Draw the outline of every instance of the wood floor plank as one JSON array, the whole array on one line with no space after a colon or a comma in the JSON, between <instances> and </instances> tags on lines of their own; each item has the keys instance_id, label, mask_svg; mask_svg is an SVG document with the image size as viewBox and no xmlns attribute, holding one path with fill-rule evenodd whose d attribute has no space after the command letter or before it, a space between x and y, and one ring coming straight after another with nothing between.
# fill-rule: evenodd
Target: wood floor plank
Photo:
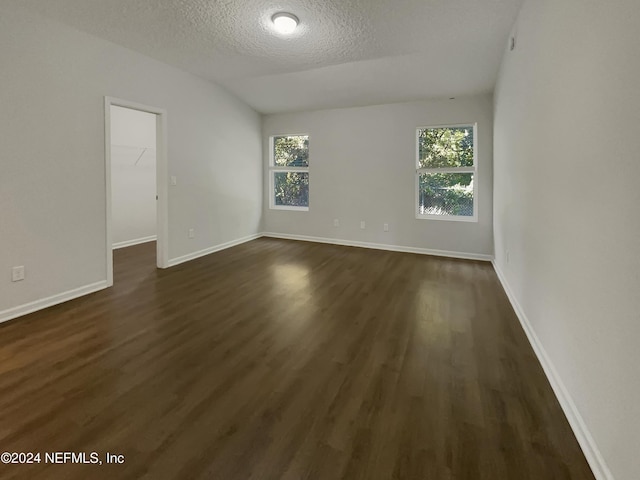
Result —
<instances>
[{"instance_id":1,"label":"wood floor plank","mask_svg":"<svg viewBox=\"0 0 640 480\"><path fill-rule=\"evenodd\" d=\"M0 479L209 479L232 480L308 479L425 480L590 480L594 478L490 264L480 262L263 238L166 270L155 269L155 244L150 243L114 251L114 287L0 325L0 450L12 452L106 452L124 454L124 465L50 464L0 466Z\"/></svg>"}]
</instances>

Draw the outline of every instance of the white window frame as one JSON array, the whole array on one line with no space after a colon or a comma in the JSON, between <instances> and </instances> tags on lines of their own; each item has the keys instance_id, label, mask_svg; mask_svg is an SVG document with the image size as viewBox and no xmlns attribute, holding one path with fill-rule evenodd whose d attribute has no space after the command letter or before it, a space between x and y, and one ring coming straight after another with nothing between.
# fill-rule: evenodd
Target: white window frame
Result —
<instances>
[{"instance_id":1,"label":"white window frame","mask_svg":"<svg viewBox=\"0 0 640 480\"><path fill-rule=\"evenodd\" d=\"M416 148L415 155L415 192L414 207L416 219L427 220L455 221L468 222L478 222L478 188L479 184L478 171L478 135L477 122L469 123L416 127L415 148ZM473 173L473 216L420 214L419 207L419 179L421 174L428 174L431 173ZM462 127L468 127L473 129L474 140L473 143L473 167L435 168L419 168L419 134L420 130L428 129L451 128L459 128Z\"/></svg>"},{"instance_id":2,"label":"white window frame","mask_svg":"<svg viewBox=\"0 0 640 480\"><path fill-rule=\"evenodd\" d=\"M309 176L309 190L311 187L311 177L309 171L309 167L281 167L275 165L274 153L274 140L276 137L293 136L307 136L310 145L310 135L306 133L287 133L285 134L277 134L269 136L269 208L276 210L303 211L309 211L309 206L295 206L275 205L275 184L274 180L276 172L296 172L307 173ZM309 157L310 159L310 147L309 148ZM310 193L309 195L309 205L310 203ZM311 162L309 161L309 166Z\"/></svg>"}]
</instances>

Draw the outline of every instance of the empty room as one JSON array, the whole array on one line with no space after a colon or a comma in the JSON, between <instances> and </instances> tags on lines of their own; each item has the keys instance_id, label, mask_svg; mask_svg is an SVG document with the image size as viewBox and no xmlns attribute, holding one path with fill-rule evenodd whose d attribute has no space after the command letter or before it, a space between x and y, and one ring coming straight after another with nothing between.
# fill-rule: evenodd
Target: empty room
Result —
<instances>
[{"instance_id":1,"label":"empty room","mask_svg":"<svg viewBox=\"0 0 640 480\"><path fill-rule=\"evenodd\" d=\"M1 0L0 15L0 479L427 480L637 480L640 476L640 195L640 1L591 2L575 0Z\"/></svg>"}]
</instances>

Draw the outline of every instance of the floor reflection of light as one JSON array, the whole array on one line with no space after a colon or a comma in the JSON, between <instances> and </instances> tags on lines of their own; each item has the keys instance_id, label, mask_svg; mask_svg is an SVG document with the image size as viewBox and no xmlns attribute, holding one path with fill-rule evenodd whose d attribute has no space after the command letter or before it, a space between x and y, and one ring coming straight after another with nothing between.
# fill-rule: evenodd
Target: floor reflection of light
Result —
<instances>
[{"instance_id":1,"label":"floor reflection of light","mask_svg":"<svg viewBox=\"0 0 640 480\"><path fill-rule=\"evenodd\" d=\"M315 309L313 307L313 291L310 284L310 270L307 266L299 264L292 263L288 264L272 265L272 271L274 292L272 299L275 303L277 309L276 318L282 321L286 324L291 325L292 320L300 325L304 321L308 320L312 315Z\"/></svg>"},{"instance_id":2,"label":"floor reflection of light","mask_svg":"<svg viewBox=\"0 0 640 480\"><path fill-rule=\"evenodd\" d=\"M309 286L309 268L303 265L295 264L286 264L282 265L273 265L273 276L278 288L283 290L287 293L305 293L300 291L308 290Z\"/></svg>"},{"instance_id":3,"label":"floor reflection of light","mask_svg":"<svg viewBox=\"0 0 640 480\"><path fill-rule=\"evenodd\" d=\"M422 280L415 292L414 301L414 306L416 322L416 337L423 344L428 345L434 342L440 342L449 334L449 327L443 319L444 310L447 306L442 304L442 286L437 282L430 280Z\"/></svg>"}]
</instances>

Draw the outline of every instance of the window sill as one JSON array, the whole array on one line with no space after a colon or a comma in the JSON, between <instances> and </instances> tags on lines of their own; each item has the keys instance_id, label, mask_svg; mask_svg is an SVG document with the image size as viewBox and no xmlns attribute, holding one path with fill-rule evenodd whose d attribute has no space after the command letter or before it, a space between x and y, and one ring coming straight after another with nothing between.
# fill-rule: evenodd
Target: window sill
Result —
<instances>
[{"instance_id":1,"label":"window sill","mask_svg":"<svg viewBox=\"0 0 640 480\"><path fill-rule=\"evenodd\" d=\"M478 222L477 216L469 217L464 216L442 215L434 215L420 214L416 214L416 219L421 220L433 220L446 221L474 223Z\"/></svg>"},{"instance_id":2,"label":"window sill","mask_svg":"<svg viewBox=\"0 0 640 480\"><path fill-rule=\"evenodd\" d=\"M270 206L270 209L273 210L296 211L309 211L309 207L288 206Z\"/></svg>"}]
</instances>

